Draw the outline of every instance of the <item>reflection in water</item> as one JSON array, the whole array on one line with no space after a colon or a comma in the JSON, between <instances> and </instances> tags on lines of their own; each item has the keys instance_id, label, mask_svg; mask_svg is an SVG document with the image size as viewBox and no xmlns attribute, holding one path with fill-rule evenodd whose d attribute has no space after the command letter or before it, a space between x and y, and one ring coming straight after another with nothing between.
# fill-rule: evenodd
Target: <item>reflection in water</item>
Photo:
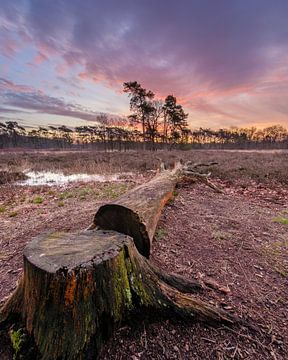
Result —
<instances>
[{"instance_id":1,"label":"reflection in water","mask_svg":"<svg viewBox=\"0 0 288 360\"><path fill-rule=\"evenodd\" d=\"M99 182L116 181L123 180L131 177L132 173L127 173L107 175L92 174L94 175L86 174L78 174L66 175L60 172L59 173L46 171L42 171L36 172L32 171L28 171L24 173L27 177L27 179L17 182L18 185L34 186L41 185L55 186L60 185L64 185L69 183L78 181L81 182L86 182L95 181Z\"/></svg>"}]
</instances>

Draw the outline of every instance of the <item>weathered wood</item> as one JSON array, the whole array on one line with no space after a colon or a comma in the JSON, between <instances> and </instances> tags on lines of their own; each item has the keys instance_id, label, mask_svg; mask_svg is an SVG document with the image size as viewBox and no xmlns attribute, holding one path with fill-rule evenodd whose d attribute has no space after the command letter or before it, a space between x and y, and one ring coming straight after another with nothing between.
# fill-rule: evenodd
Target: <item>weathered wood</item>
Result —
<instances>
[{"instance_id":1,"label":"weathered wood","mask_svg":"<svg viewBox=\"0 0 288 360\"><path fill-rule=\"evenodd\" d=\"M22 294L18 291L6 305L2 312L2 321L8 318L11 312L10 304L13 304L13 313L19 313L27 331L33 337L42 359L89 359L88 353L97 354L103 341L111 332L116 322L120 322L131 302L130 295L126 290L128 281L124 263L124 247L133 241L126 236L115 232L99 231L95 232L87 231L82 233L70 234L55 233L36 237L24 250L24 277L22 287Z\"/></svg>"},{"instance_id":2,"label":"weathered wood","mask_svg":"<svg viewBox=\"0 0 288 360\"><path fill-rule=\"evenodd\" d=\"M131 190L111 203L101 206L97 212L94 219L94 226L104 229L114 230L131 236L134 240L138 251L145 257L149 258L153 238L160 215L163 208L166 203L171 197L179 177L179 164L171 171L165 170L151 180Z\"/></svg>"},{"instance_id":3,"label":"weathered wood","mask_svg":"<svg viewBox=\"0 0 288 360\"><path fill-rule=\"evenodd\" d=\"M217 192L223 192L207 178L211 175L209 174L202 174L196 171L197 167L210 166L218 164L214 162L207 164L200 163L192 164L189 162L185 164L177 163L173 170L165 170L165 166L162 166L162 171L150 181L136 187L109 204L101 205L94 218L94 222L91 228L99 228L113 230L129 235L134 239L138 251L144 256L149 258L153 239L158 221L161 215L161 211L168 200L172 197L176 185L182 176L199 179Z\"/></svg>"},{"instance_id":4,"label":"weathered wood","mask_svg":"<svg viewBox=\"0 0 288 360\"><path fill-rule=\"evenodd\" d=\"M148 261L152 241L162 208L173 193L176 183L185 171L193 172L193 168L178 165L171 171L165 170L150 181L135 188L112 203L100 207L94 218L92 229L73 234L55 233L41 235L28 244L24 252L24 274L15 292L0 310L0 325L7 328L18 319L29 336L34 342L38 353L43 360L64 359L68 360L96 358L103 343L110 335L114 328L136 310L147 311L153 309L170 314L213 322L232 324L240 322L236 317L199 299L199 293L204 290L201 284L196 279L188 280L181 277L165 273Z\"/></svg>"},{"instance_id":5,"label":"weathered wood","mask_svg":"<svg viewBox=\"0 0 288 360\"><path fill-rule=\"evenodd\" d=\"M194 292L198 290L194 283L181 278L165 275L137 251L132 238L114 231L92 230L74 234L57 233L42 235L33 240L24 250L24 276L20 285L2 310L0 320L2 324L9 324L9 318L18 314L27 331L32 336L42 360L63 359L88 359L97 357L102 345L117 325L131 313L137 310L148 311L153 308L173 315L177 314L187 318L197 318L207 321L234 323L235 317L202 301L192 294L182 293L184 283L186 292Z\"/></svg>"}]
</instances>

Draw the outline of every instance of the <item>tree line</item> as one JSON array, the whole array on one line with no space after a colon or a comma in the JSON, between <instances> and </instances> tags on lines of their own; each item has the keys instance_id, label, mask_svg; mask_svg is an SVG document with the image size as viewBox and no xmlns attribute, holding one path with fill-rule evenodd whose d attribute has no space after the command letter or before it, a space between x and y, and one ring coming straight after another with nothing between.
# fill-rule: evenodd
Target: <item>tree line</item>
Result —
<instances>
[{"instance_id":1,"label":"tree line","mask_svg":"<svg viewBox=\"0 0 288 360\"><path fill-rule=\"evenodd\" d=\"M108 150L120 150L143 149L143 133L136 129L126 129L115 126L82 126L72 129L64 125L57 127L52 126L29 130L25 129L16 122L8 121L4 123L0 123L0 148L22 147L33 148L63 148L61 149L74 148ZM161 134L152 139L145 134L146 149L167 149L178 148L182 149L197 148L263 148L288 148L288 132L282 125L274 125L260 130L253 127L247 128L236 128L215 130L200 128L193 131L189 129L184 135L180 134L181 138L173 139L173 143L167 138Z\"/></svg>"},{"instance_id":2,"label":"tree line","mask_svg":"<svg viewBox=\"0 0 288 360\"><path fill-rule=\"evenodd\" d=\"M187 121L188 115L178 103L175 95L169 95L163 100L156 99L153 92L142 87L138 81L123 83L123 91L129 95L131 113L124 123L122 118L120 126L106 125L113 123L115 119L109 119L108 114L101 114L98 118L102 121L101 125L88 125L71 128L64 125L60 126L51 126L28 130L14 121L0 122L0 148L13 147L46 148L93 148L101 150L113 150L150 149L150 150L180 148L184 149L195 148L268 148L276 147L281 148L288 148L288 130L280 125L273 125L260 130L255 127L243 128L234 128L214 130L209 128L189 129Z\"/></svg>"}]
</instances>

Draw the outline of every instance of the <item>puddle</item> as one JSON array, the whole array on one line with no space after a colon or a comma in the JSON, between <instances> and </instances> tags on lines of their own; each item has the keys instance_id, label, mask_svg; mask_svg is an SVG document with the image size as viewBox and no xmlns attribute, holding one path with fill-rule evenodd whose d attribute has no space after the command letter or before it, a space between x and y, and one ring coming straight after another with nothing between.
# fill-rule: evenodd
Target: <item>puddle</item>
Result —
<instances>
[{"instance_id":1,"label":"puddle","mask_svg":"<svg viewBox=\"0 0 288 360\"><path fill-rule=\"evenodd\" d=\"M90 181L100 182L119 181L131 178L132 173L119 173L109 175L89 174L78 174L66 175L60 172L59 173L55 172L43 171L36 172L32 171L28 171L23 173L27 176L27 179L16 182L16 184L24 186L37 186L42 185L55 186L59 186L68 184L72 182L92 182Z\"/></svg>"}]
</instances>

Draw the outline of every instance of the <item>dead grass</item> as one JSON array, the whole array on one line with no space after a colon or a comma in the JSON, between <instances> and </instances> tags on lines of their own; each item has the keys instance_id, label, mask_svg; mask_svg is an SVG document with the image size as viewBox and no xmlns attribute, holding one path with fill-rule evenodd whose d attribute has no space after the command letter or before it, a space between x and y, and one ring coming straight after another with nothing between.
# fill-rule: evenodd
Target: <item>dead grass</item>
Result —
<instances>
[{"instance_id":1,"label":"dead grass","mask_svg":"<svg viewBox=\"0 0 288 360\"><path fill-rule=\"evenodd\" d=\"M201 184L188 185L174 192L174 199L164 210L156 235L154 253L163 268L189 277L201 273L214 277L220 284L229 285L232 291L224 300L226 306L235 307L240 315L247 313L259 319L263 313L274 334L277 329L286 330L284 312L286 302L287 260L288 241L286 224L273 221L273 217L288 218L287 199L280 193L267 195L274 186L287 190L288 154L244 153L217 151L157 152L170 167L180 158L196 162L218 161L219 165L211 168L213 180L220 186L231 183L231 187L227 186L225 194L216 194ZM143 176L135 177L133 181L124 181L120 183L73 183L64 189L53 187L20 187L12 184L0 185L0 239L1 247L0 258L3 264L0 270L0 293L2 297L12 291L22 270L22 255L25 244L33 237L47 230L64 231L75 231L88 227L98 207L123 193L144 180ZM179 349L184 352L183 359L245 358L270 359L270 354L263 356L262 350L254 347L255 342L244 343L243 336L237 340L219 329L209 328L197 323L174 325L167 322L147 325L147 349L142 349L140 333L134 334L133 328L125 340L122 332L117 342L113 340L110 350L106 348L107 359L133 358L143 350L143 359L156 358L160 346L166 348L166 358L180 358ZM160 163L151 152L127 153L73 152L48 152L30 153L0 154L0 171L47 170L62 171L66 174L77 173L105 173L128 172L143 173L150 178ZM223 303L222 294L211 300ZM236 355L236 350L241 348L243 356ZM30 201L41 197L42 203ZM252 188L248 191L241 191L247 186ZM263 307L264 300L268 305Z\"/></svg>"},{"instance_id":2,"label":"dead grass","mask_svg":"<svg viewBox=\"0 0 288 360\"><path fill-rule=\"evenodd\" d=\"M139 172L143 173L151 170L155 170L159 167L159 162L153 152L115 152L111 153L97 152L46 152L0 153L0 171L19 172L26 170L37 171L60 171L66 174L78 173L99 174L109 174L123 172ZM177 160L183 159L184 161L205 162L215 161L220 164L210 169L206 167L205 171L212 171L212 176L231 183L236 182L245 187L250 180L254 181L258 183L272 184L276 182L286 184L288 184L288 153L259 153L253 152L249 153L241 152L215 151L193 151L161 151L157 152L157 157L160 157L168 166L172 167Z\"/></svg>"},{"instance_id":3,"label":"dead grass","mask_svg":"<svg viewBox=\"0 0 288 360\"><path fill-rule=\"evenodd\" d=\"M20 180L24 180L26 178L25 174L22 173L20 169L20 171L12 171L8 169L5 171L1 171L1 168L0 170L0 185L3 184L11 182Z\"/></svg>"}]
</instances>

